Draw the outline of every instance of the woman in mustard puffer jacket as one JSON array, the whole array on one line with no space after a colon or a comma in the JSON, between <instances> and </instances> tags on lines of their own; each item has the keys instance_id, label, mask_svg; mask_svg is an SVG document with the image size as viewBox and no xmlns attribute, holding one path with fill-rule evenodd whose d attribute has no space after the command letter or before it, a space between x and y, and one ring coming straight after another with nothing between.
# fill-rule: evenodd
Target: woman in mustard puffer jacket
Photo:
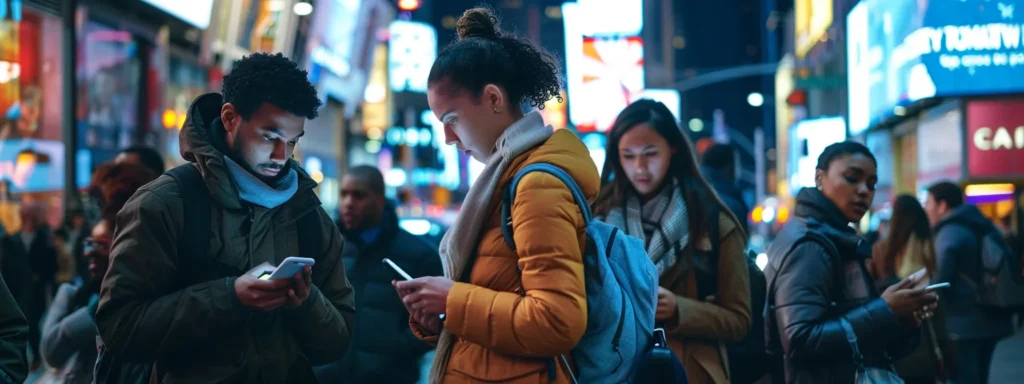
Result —
<instances>
[{"instance_id":1,"label":"woman in mustard puffer jacket","mask_svg":"<svg viewBox=\"0 0 1024 384\"><path fill-rule=\"evenodd\" d=\"M498 20L486 9L469 9L458 22L459 40L440 53L429 75L428 100L434 113L444 125L446 142L487 165L467 195L456 221L443 240L440 248L446 276L421 278L395 284L412 317L411 326L417 336L438 346L430 383L569 383L565 365L553 365L554 357L570 352L587 329L587 307L582 260L586 225L567 185L547 173L532 173L521 179L511 211L515 251L505 244L501 231L500 192L520 169L530 164L543 162L557 166L569 173L591 202L598 192L598 170L584 145L571 131L552 131L537 112L523 113L522 103L538 107L559 94L558 69L553 59L528 43L498 30Z\"/></svg>"}]
</instances>

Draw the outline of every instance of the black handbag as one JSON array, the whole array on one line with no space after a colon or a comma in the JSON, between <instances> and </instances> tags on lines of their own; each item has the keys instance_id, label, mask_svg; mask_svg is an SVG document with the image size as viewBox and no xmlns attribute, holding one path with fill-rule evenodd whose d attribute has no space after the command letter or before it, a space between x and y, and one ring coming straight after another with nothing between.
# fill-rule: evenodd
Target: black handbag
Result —
<instances>
[{"instance_id":1,"label":"black handbag","mask_svg":"<svg viewBox=\"0 0 1024 384\"><path fill-rule=\"evenodd\" d=\"M667 345L667 338L664 329L657 327L654 331L654 336L651 348L646 352L636 370L633 382L640 383L688 384L688 380L685 369L682 364L679 358Z\"/></svg>"}]
</instances>

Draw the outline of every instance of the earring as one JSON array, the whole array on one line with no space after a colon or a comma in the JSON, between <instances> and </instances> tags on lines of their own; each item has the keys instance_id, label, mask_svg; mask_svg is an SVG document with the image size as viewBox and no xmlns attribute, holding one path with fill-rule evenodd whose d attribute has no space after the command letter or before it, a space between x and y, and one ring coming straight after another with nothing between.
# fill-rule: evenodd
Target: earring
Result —
<instances>
[{"instance_id":1,"label":"earring","mask_svg":"<svg viewBox=\"0 0 1024 384\"><path fill-rule=\"evenodd\" d=\"M818 185L817 188L817 190L822 191L823 189L824 188L820 185Z\"/></svg>"},{"instance_id":2,"label":"earring","mask_svg":"<svg viewBox=\"0 0 1024 384\"><path fill-rule=\"evenodd\" d=\"M501 113L503 109L500 107L496 107L493 109L494 113Z\"/></svg>"}]
</instances>

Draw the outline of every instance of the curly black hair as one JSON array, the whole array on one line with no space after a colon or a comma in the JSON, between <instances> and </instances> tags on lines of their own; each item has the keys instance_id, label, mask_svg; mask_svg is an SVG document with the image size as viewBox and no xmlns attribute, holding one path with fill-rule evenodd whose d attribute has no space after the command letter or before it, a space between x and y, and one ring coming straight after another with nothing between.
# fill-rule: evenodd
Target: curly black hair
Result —
<instances>
[{"instance_id":1,"label":"curly black hair","mask_svg":"<svg viewBox=\"0 0 1024 384\"><path fill-rule=\"evenodd\" d=\"M543 110L545 102L553 98L562 103L560 92L561 86L558 63L553 56L529 42L501 30L499 20L489 8L474 8L466 11L457 23L458 40L447 46L440 52L431 69L428 80L430 85L446 79L458 87L454 91L467 90L478 98L486 84L495 84L504 87L513 105L525 103Z\"/></svg>"},{"instance_id":2,"label":"curly black hair","mask_svg":"<svg viewBox=\"0 0 1024 384\"><path fill-rule=\"evenodd\" d=\"M309 82L307 72L299 68L297 64L281 54L254 53L235 62L231 71L223 80L222 93L224 102L233 104L244 119L248 119L265 103L269 103L297 116L302 116L308 119L315 119L318 115L318 109L322 103L317 94L315 87Z\"/></svg>"}]
</instances>

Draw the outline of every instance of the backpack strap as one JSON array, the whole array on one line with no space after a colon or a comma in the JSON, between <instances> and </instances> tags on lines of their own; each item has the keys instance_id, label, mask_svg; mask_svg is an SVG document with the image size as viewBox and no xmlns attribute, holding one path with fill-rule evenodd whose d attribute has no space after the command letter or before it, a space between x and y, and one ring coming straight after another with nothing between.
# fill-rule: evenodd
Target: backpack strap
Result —
<instances>
[{"instance_id":1,"label":"backpack strap","mask_svg":"<svg viewBox=\"0 0 1024 384\"><path fill-rule=\"evenodd\" d=\"M208 261L207 254L209 247L210 219L210 199L209 192L198 166L188 163L168 170L166 174L174 179L178 185L183 202L183 226L179 238L179 244L176 264L179 269L179 276L188 276L180 284L187 286L203 280L203 276L197 276L199 271L205 271L200 266Z\"/></svg>"},{"instance_id":2,"label":"backpack strap","mask_svg":"<svg viewBox=\"0 0 1024 384\"><path fill-rule=\"evenodd\" d=\"M589 223L592 218L592 212L588 200L576 182L569 174L559 167L548 163L533 163L525 167L519 171L503 192L501 211L501 229L506 245L510 247L513 251L517 250L513 239L511 211L515 195L519 182L528 174L535 171L547 173L561 180L570 190L578 207L579 207L585 223Z\"/></svg>"},{"instance_id":3,"label":"backpack strap","mask_svg":"<svg viewBox=\"0 0 1024 384\"><path fill-rule=\"evenodd\" d=\"M320 259L324 252L323 248L322 229L318 209L313 210L305 213L296 220L296 226L298 245L298 249L301 256L316 259Z\"/></svg>"},{"instance_id":4,"label":"backpack strap","mask_svg":"<svg viewBox=\"0 0 1024 384\"><path fill-rule=\"evenodd\" d=\"M583 217L585 223L589 223L592 218L592 212L588 200L574 179L560 167L546 163L533 163L525 167L518 172L502 193L501 218L501 229L504 240L507 246L514 251L518 250L514 243L511 212L516 190L520 181L528 174L535 171L547 173L561 180L569 189ZM572 383L577 384L576 376L563 354L553 359L548 359L546 362L549 381L555 381L557 373L557 365L561 362L566 368ZM472 270L471 265L466 271L464 280L468 281L468 273ZM520 284L519 290L521 295L525 295L525 288ZM517 270L521 276L521 272L517 264Z\"/></svg>"}]
</instances>

